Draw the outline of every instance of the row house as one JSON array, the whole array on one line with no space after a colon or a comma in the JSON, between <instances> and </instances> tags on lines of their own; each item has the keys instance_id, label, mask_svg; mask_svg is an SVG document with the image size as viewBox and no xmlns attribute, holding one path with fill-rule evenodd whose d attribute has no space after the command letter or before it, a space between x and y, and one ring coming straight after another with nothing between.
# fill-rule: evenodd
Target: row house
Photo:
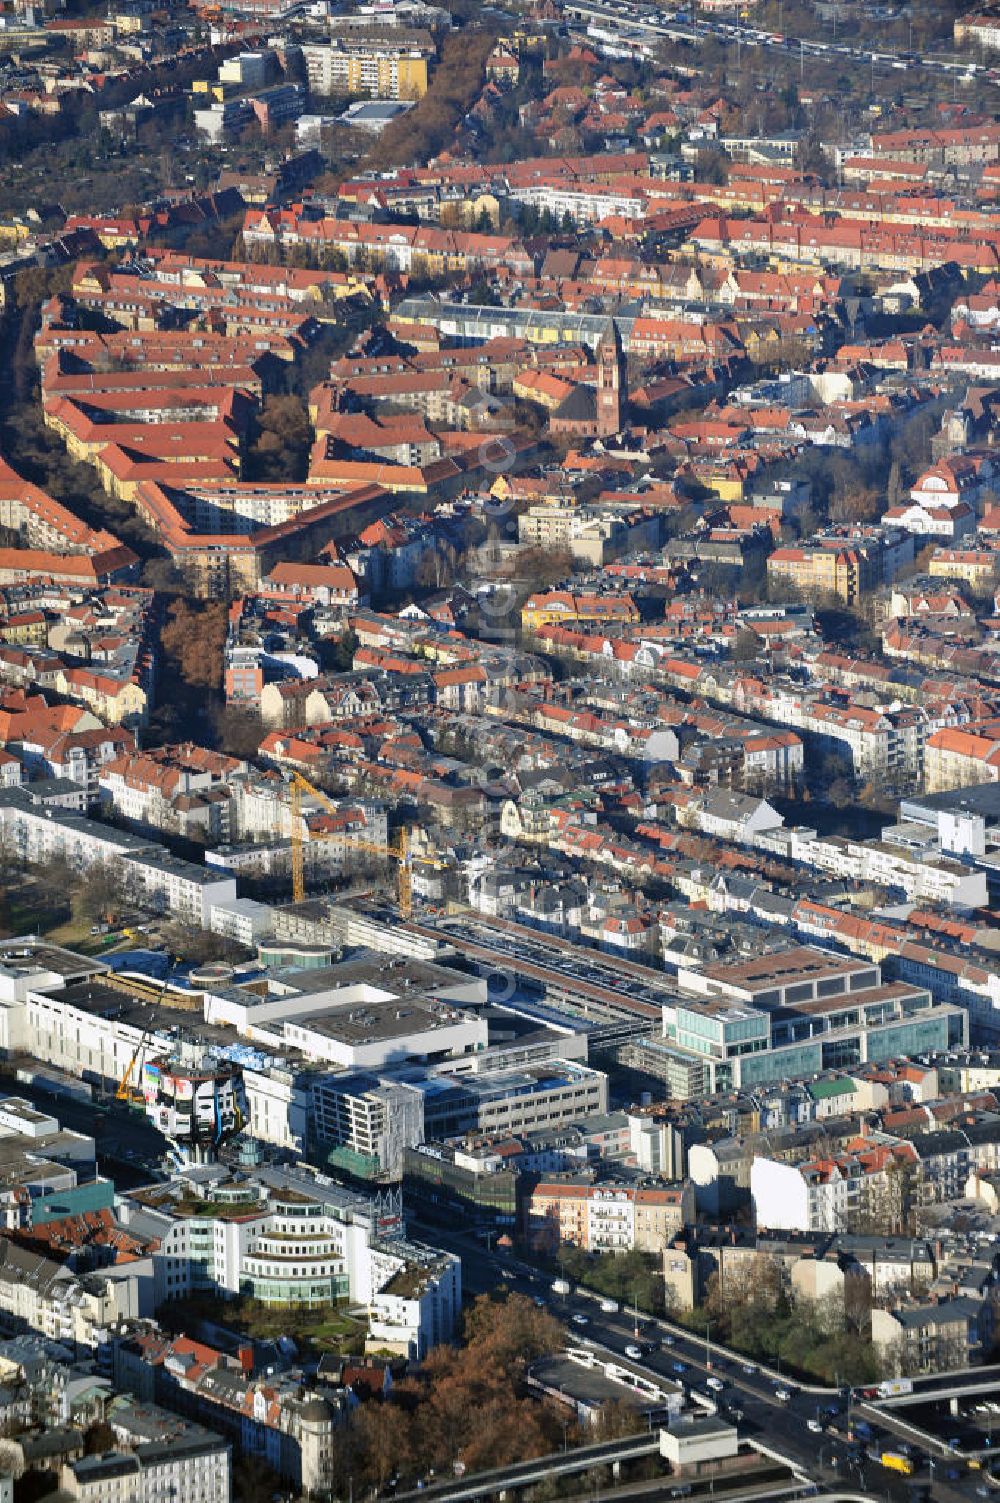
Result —
<instances>
[{"instance_id":1,"label":"row house","mask_svg":"<svg viewBox=\"0 0 1000 1503\"><path fill-rule=\"evenodd\" d=\"M91 330L79 327L71 297L65 296L51 299L42 308L42 324L35 336L34 347L40 368L47 368L57 390L68 374L61 357L67 352L74 357L72 372L78 379L81 373L102 372L101 379L113 384L114 376L134 379L141 374L153 379L158 375L208 374L231 366L251 370L256 378L260 376L259 366L270 356L287 364L296 354L294 343L283 335L227 336L218 331L165 329L150 331L143 338L126 329ZM95 281L92 288L99 291L101 284Z\"/></svg>"},{"instance_id":2,"label":"row house","mask_svg":"<svg viewBox=\"0 0 1000 1503\"><path fill-rule=\"evenodd\" d=\"M892 891L900 891L910 900L971 909L981 906L987 899L986 875L954 859L931 854L927 856L879 841L865 842L817 836L813 831L781 831L780 841L772 832L766 832L758 841L790 858L848 881L871 884Z\"/></svg>"},{"instance_id":3,"label":"row house","mask_svg":"<svg viewBox=\"0 0 1000 1503\"><path fill-rule=\"evenodd\" d=\"M963 581L977 590L986 591L992 589L1000 577L1000 553L993 548L937 546L932 554L928 564L928 574L935 578Z\"/></svg>"},{"instance_id":4,"label":"row house","mask_svg":"<svg viewBox=\"0 0 1000 1503\"><path fill-rule=\"evenodd\" d=\"M703 220L693 231L692 240L699 250L716 257L743 254L765 254L783 261L841 267L857 270L874 266L892 271L925 272L952 260L967 270L993 276L1000 268L1000 252L995 234L976 238L942 228L924 234L910 226L869 226L859 221L839 220L823 227L809 214L802 221L730 220L721 217Z\"/></svg>"},{"instance_id":5,"label":"row house","mask_svg":"<svg viewBox=\"0 0 1000 1503\"><path fill-rule=\"evenodd\" d=\"M248 210L242 233L248 246L271 247L292 245L325 252L338 249L350 264L366 260L384 270L436 277L445 275L506 270L515 275L532 276L535 264L520 242L508 237L401 224L365 224L350 220L302 218L290 210Z\"/></svg>"},{"instance_id":6,"label":"row house","mask_svg":"<svg viewBox=\"0 0 1000 1503\"><path fill-rule=\"evenodd\" d=\"M182 746L153 748L139 755L117 758L102 769L98 780L102 799L126 824L173 832L189 838L226 838L230 830L230 779L247 771L245 763L188 743Z\"/></svg>"},{"instance_id":7,"label":"row house","mask_svg":"<svg viewBox=\"0 0 1000 1503\"><path fill-rule=\"evenodd\" d=\"M851 1146L850 1152L793 1164L755 1155L751 1168L751 1196L756 1227L772 1231L815 1232L831 1233L875 1227L887 1233L902 1229L908 1222L912 1201L912 1189L918 1158L911 1144L875 1145L861 1139Z\"/></svg>"},{"instance_id":8,"label":"row house","mask_svg":"<svg viewBox=\"0 0 1000 1503\"><path fill-rule=\"evenodd\" d=\"M133 1319L141 1314L139 1279L125 1267L77 1276L62 1263L19 1247L5 1238L0 1241L0 1309L9 1321L64 1344L81 1355L90 1355L109 1338L111 1328L123 1319Z\"/></svg>"},{"instance_id":9,"label":"row house","mask_svg":"<svg viewBox=\"0 0 1000 1503\"><path fill-rule=\"evenodd\" d=\"M620 1254L631 1251L660 1252L684 1227L693 1224L696 1217L694 1187L688 1180L679 1185L635 1186L570 1177L542 1181L534 1187L524 1206L526 1235L535 1249L555 1254L561 1245L571 1245L596 1253Z\"/></svg>"},{"instance_id":10,"label":"row house","mask_svg":"<svg viewBox=\"0 0 1000 1503\"><path fill-rule=\"evenodd\" d=\"M896 1375L915 1375L961 1371L978 1364L990 1352L994 1329L991 1301L967 1296L959 1296L930 1304L914 1302L873 1309L871 1313L872 1342L879 1354L882 1369Z\"/></svg>"},{"instance_id":11,"label":"row house","mask_svg":"<svg viewBox=\"0 0 1000 1503\"><path fill-rule=\"evenodd\" d=\"M1000 722L986 722L937 729L927 739L924 754L924 788L927 793L936 793L972 785L1000 781Z\"/></svg>"},{"instance_id":12,"label":"row house","mask_svg":"<svg viewBox=\"0 0 1000 1503\"><path fill-rule=\"evenodd\" d=\"M135 753L135 738L130 731L121 727L106 728L92 712L82 706L49 705L43 695L5 695L0 713L0 743L21 761L30 777L66 779L80 788L81 806L95 804L99 799L99 777L101 769L120 755Z\"/></svg>"},{"instance_id":13,"label":"row house","mask_svg":"<svg viewBox=\"0 0 1000 1503\"><path fill-rule=\"evenodd\" d=\"M951 165L993 164L1000 160L1000 125L990 122L983 122L975 125L936 129L918 128L871 134L870 155L876 159L885 156L895 160L910 161L940 166Z\"/></svg>"},{"instance_id":14,"label":"row house","mask_svg":"<svg viewBox=\"0 0 1000 1503\"><path fill-rule=\"evenodd\" d=\"M574 593L567 591L554 590L530 595L521 610L521 622L523 630L532 631L547 625L569 622L636 623L639 619L639 608L629 593Z\"/></svg>"}]
</instances>

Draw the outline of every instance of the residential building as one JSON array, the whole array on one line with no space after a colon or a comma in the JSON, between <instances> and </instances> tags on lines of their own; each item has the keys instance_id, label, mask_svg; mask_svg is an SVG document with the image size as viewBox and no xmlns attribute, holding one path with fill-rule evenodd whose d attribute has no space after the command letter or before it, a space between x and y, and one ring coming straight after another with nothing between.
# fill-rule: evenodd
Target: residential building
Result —
<instances>
[{"instance_id":1,"label":"residential building","mask_svg":"<svg viewBox=\"0 0 1000 1503\"><path fill-rule=\"evenodd\" d=\"M373 99L416 100L426 94L429 78L427 49L395 45L389 40L367 47L361 42L341 37L328 44L304 43L301 50L311 92L320 94L365 95Z\"/></svg>"},{"instance_id":2,"label":"residential building","mask_svg":"<svg viewBox=\"0 0 1000 1503\"><path fill-rule=\"evenodd\" d=\"M695 1222L695 1193L689 1182L679 1185L635 1185L570 1176L560 1179L544 1179L533 1188L524 1208L526 1236L535 1248L552 1253L566 1243L597 1253L619 1253L635 1250L659 1253L684 1227Z\"/></svg>"}]
</instances>

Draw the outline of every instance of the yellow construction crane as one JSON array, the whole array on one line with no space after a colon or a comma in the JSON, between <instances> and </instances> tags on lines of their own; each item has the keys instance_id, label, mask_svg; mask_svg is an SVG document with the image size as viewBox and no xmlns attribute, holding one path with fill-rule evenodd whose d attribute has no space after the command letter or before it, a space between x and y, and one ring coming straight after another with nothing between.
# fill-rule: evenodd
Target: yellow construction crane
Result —
<instances>
[{"instance_id":1,"label":"yellow construction crane","mask_svg":"<svg viewBox=\"0 0 1000 1503\"><path fill-rule=\"evenodd\" d=\"M142 1090L133 1090L131 1084L131 1077L137 1061L153 1030L152 1021L144 1030L137 1045L121 1078L116 1091L116 1100L120 1101L124 1100L131 1101L142 1098Z\"/></svg>"},{"instance_id":2,"label":"yellow construction crane","mask_svg":"<svg viewBox=\"0 0 1000 1503\"><path fill-rule=\"evenodd\" d=\"M309 794L334 813L340 812L330 798L299 773L293 773L290 782L291 840L293 901L302 902L305 896L304 851L305 838L303 834L302 793ZM404 826L398 832L394 843L383 844L351 837L350 844L353 849L393 859L398 863L398 901L402 918L409 920L412 916L412 883L411 878L409 832ZM317 836L309 835L310 840L327 838L322 835ZM444 863L434 862L440 868Z\"/></svg>"}]
</instances>

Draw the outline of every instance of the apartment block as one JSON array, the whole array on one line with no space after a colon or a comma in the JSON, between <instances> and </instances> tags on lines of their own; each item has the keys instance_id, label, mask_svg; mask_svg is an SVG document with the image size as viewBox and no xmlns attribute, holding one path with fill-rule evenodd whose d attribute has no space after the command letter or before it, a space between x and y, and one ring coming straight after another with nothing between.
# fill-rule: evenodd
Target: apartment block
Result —
<instances>
[{"instance_id":1,"label":"apartment block","mask_svg":"<svg viewBox=\"0 0 1000 1503\"><path fill-rule=\"evenodd\" d=\"M857 1151L791 1164L756 1154L751 1165L750 1190L756 1226L774 1231L837 1232L868 1222L892 1231L906 1226L912 1203L912 1186L916 1176L917 1156L909 1144L859 1146Z\"/></svg>"},{"instance_id":2,"label":"apartment block","mask_svg":"<svg viewBox=\"0 0 1000 1503\"><path fill-rule=\"evenodd\" d=\"M768 577L777 587L788 586L808 599L833 595L848 605L854 605L881 584L892 580L903 565L913 561L913 536L896 529L883 535L877 532L867 536L845 537L837 533L808 540L796 546L779 546L770 555L767 562Z\"/></svg>"},{"instance_id":3,"label":"apartment block","mask_svg":"<svg viewBox=\"0 0 1000 1503\"><path fill-rule=\"evenodd\" d=\"M304 44L302 53L311 92L326 95L340 94L363 95L373 98L415 100L424 96L428 86L428 58L425 50L384 44L366 49L358 43L336 42L332 44Z\"/></svg>"},{"instance_id":4,"label":"apartment block","mask_svg":"<svg viewBox=\"0 0 1000 1503\"><path fill-rule=\"evenodd\" d=\"M82 1457L63 1466L60 1477L60 1493L80 1503L125 1503L126 1499L184 1497L188 1503L231 1503L231 1457L229 1444L197 1426L200 1431L200 1435L172 1435L169 1440L140 1443L132 1451L116 1450Z\"/></svg>"},{"instance_id":5,"label":"apartment block","mask_svg":"<svg viewBox=\"0 0 1000 1503\"><path fill-rule=\"evenodd\" d=\"M659 1253L677 1233L696 1219L695 1193L689 1181L679 1185L632 1185L568 1176L557 1179L544 1179L534 1187L525 1205L525 1230L531 1244L540 1251L553 1252L566 1243L597 1253L619 1253L635 1250Z\"/></svg>"},{"instance_id":6,"label":"apartment block","mask_svg":"<svg viewBox=\"0 0 1000 1503\"><path fill-rule=\"evenodd\" d=\"M152 1400L180 1414L196 1413L242 1451L265 1457L268 1465L310 1497L321 1493L328 1479L335 1434L343 1423L353 1398L347 1390L319 1392L303 1384L301 1370L274 1375L268 1385L268 1402L263 1403L257 1380L244 1367L238 1357L182 1335L171 1338L155 1328L122 1332L112 1343L115 1387L134 1395L144 1407ZM363 1360L356 1365L363 1373Z\"/></svg>"},{"instance_id":7,"label":"apartment block","mask_svg":"<svg viewBox=\"0 0 1000 1503\"><path fill-rule=\"evenodd\" d=\"M65 1344L74 1352L89 1353L107 1341L111 1327L119 1321L141 1315L139 1279L118 1267L97 1275L76 1276L68 1272L63 1264L0 1238L0 1313L16 1327L25 1327Z\"/></svg>"},{"instance_id":8,"label":"apartment block","mask_svg":"<svg viewBox=\"0 0 1000 1503\"><path fill-rule=\"evenodd\" d=\"M938 1303L905 1305L891 1309L872 1309L872 1339L884 1362L897 1372L923 1374L966 1369L980 1361L990 1348L994 1330L991 1302L959 1296Z\"/></svg>"},{"instance_id":9,"label":"apartment block","mask_svg":"<svg viewBox=\"0 0 1000 1503\"><path fill-rule=\"evenodd\" d=\"M938 730L928 737L924 754L924 789L929 794L1000 781L1000 722L990 721L969 724L963 727L949 727Z\"/></svg>"},{"instance_id":10,"label":"apartment block","mask_svg":"<svg viewBox=\"0 0 1000 1503\"><path fill-rule=\"evenodd\" d=\"M160 912L170 912L199 927L210 928L213 903L233 902L238 897L234 878L175 856L153 842L87 818L19 788L0 789L0 824L23 859L41 864L63 857L78 871L104 865L117 871L125 890L132 893L137 900Z\"/></svg>"}]
</instances>

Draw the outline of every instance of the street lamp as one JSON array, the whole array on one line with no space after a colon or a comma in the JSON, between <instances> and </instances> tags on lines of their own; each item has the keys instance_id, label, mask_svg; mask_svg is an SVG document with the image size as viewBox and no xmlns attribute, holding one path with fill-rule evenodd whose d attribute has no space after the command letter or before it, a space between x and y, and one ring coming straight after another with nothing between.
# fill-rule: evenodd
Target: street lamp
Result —
<instances>
[{"instance_id":1,"label":"street lamp","mask_svg":"<svg viewBox=\"0 0 1000 1503\"><path fill-rule=\"evenodd\" d=\"M710 1333L712 1322L707 1320L706 1325L706 1369L710 1372L712 1367L711 1356Z\"/></svg>"}]
</instances>

